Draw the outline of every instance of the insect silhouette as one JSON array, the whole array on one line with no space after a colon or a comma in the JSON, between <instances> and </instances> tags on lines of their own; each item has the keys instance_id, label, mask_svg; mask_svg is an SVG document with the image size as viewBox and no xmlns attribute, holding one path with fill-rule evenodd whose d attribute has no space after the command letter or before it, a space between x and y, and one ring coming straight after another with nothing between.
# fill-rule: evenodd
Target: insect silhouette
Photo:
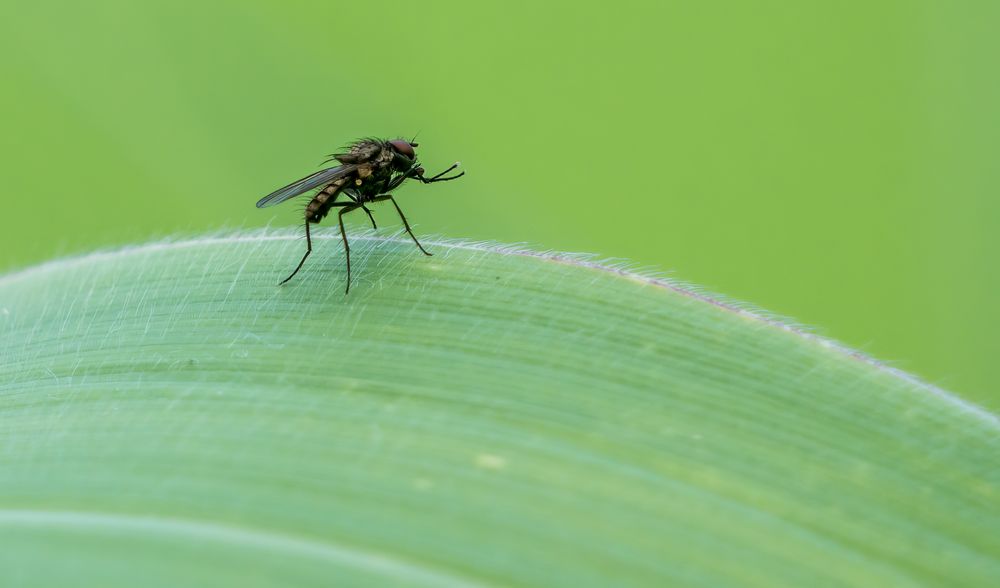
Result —
<instances>
[{"instance_id":1,"label":"insect silhouette","mask_svg":"<svg viewBox=\"0 0 1000 588\"><path fill-rule=\"evenodd\" d=\"M307 245L306 251L295 270L278 285L286 283L297 274L312 251L310 224L321 222L334 207L339 209L338 218L346 257L347 275L346 295L349 291L351 279L350 251L343 220L344 215L360 208L368 215L373 227L377 228L371 212L367 205L387 200L393 203L407 232L421 252L430 256L414 235L405 216L390 192L409 179L415 179L425 184L454 180L464 175L464 171L452 176L445 175L460 166L457 162L442 172L430 177L424 177L425 170L418 164L415 149L419 144L402 139L383 140L375 138L365 138L352 143L346 153L331 154L328 162L335 160L342 165L321 170L275 191L257 202L258 209L272 206L321 186L305 209L305 230ZM341 195L347 199L338 202Z\"/></svg>"}]
</instances>

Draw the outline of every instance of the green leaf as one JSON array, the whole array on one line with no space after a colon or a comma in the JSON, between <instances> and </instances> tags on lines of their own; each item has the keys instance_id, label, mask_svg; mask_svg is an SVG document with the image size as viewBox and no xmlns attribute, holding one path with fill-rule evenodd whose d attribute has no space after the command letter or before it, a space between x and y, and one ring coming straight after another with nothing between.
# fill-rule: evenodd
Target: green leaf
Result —
<instances>
[{"instance_id":1,"label":"green leaf","mask_svg":"<svg viewBox=\"0 0 1000 588\"><path fill-rule=\"evenodd\" d=\"M995 416L896 370L763 314L676 284L583 257L540 253L486 244L425 241L435 257L424 257L405 236L353 235L354 284L346 297L340 236L323 232L302 273L284 287L276 284L296 264L305 244L297 234L255 232L160 243L57 261L0 278L0 585L7 586L871 586L988 586L1000 576L1000 424Z\"/></svg>"}]
</instances>

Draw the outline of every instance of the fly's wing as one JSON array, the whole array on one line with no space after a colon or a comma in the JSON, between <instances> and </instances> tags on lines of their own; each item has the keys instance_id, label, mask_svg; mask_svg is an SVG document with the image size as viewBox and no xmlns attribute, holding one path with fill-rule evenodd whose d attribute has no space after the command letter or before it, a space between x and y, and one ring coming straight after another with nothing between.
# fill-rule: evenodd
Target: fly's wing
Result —
<instances>
[{"instance_id":1,"label":"fly's wing","mask_svg":"<svg viewBox=\"0 0 1000 588\"><path fill-rule=\"evenodd\" d=\"M279 189L258 201L256 205L259 208L269 207L285 201L293 197L352 173L357 169L357 165L344 165L322 170Z\"/></svg>"}]
</instances>

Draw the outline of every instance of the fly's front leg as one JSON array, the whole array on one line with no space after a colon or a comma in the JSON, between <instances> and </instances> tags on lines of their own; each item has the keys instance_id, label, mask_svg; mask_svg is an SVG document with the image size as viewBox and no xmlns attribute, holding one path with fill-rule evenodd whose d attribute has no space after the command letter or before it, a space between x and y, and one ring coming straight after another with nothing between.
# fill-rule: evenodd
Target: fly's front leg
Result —
<instances>
[{"instance_id":1,"label":"fly's front leg","mask_svg":"<svg viewBox=\"0 0 1000 588\"><path fill-rule=\"evenodd\" d=\"M416 165L408 171L401 173L385 181L381 189L377 195L370 200L373 202L385 200L391 191L400 186L405 180L412 178L421 179L419 175L423 173L423 169Z\"/></svg>"},{"instance_id":2,"label":"fly's front leg","mask_svg":"<svg viewBox=\"0 0 1000 588\"><path fill-rule=\"evenodd\" d=\"M457 162L443 171L429 178L423 177L423 168L418 168L417 178L424 184L453 180L463 176L465 172L463 171L456 175L448 177L441 177L459 167L461 163Z\"/></svg>"}]
</instances>

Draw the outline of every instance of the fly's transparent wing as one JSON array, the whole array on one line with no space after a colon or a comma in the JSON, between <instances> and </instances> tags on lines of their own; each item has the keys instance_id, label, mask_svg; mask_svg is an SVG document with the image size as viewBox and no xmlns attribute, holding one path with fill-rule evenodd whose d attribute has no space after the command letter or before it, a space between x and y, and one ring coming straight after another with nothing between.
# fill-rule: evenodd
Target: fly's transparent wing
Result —
<instances>
[{"instance_id":1,"label":"fly's transparent wing","mask_svg":"<svg viewBox=\"0 0 1000 588\"><path fill-rule=\"evenodd\" d=\"M345 165L322 170L279 189L258 201L256 205L259 208L269 207L282 202L312 189L328 183L353 172L357 169L357 165Z\"/></svg>"}]
</instances>

